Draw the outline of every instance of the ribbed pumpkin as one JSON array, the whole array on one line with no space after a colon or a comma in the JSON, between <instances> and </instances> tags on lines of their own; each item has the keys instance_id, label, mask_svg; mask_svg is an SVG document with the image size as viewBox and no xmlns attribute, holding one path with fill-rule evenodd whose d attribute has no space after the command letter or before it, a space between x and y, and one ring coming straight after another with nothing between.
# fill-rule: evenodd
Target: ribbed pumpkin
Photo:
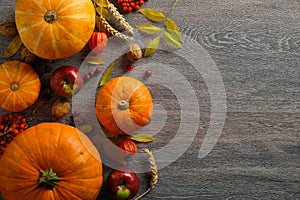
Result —
<instances>
[{"instance_id":1,"label":"ribbed pumpkin","mask_svg":"<svg viewBox=\"0 0 300 200\"><path fill-rule=\"evenodd\" d=\"M42 58L52 60L71 56L77 53L85 46L94 30L95 24L95 12L93 4L91 0L17 0L15 7L15 19L17 28L22 41L29 51Z\"/></svg>"},{"instance_id":2,"label":"ribbed pumpkin","mask_svg":"<svg viewBox=\"0 0 300 200\"><path fill-rule=\"evenodd\" d=\"M68 199L77 200L89 200L96 199L102 185L102 164L99 153L87 136L75 128L61 123L53 122L45 122L29 128L19 135L9 144L0 161L0 191L4 199L13 200L25 199L32 200L64 200Z\"/></svg>"},{"instance_id":3,"label":"ribbed pumpkin","mask_svg":"<svg viewBox=\"0 0 300 200\"><path fill-rule=\"evenodd\" d=\"M19 61L14 60L12 61L7 61L0 65L0 105L2 109L12 112L18 112L22 111L26 109L34 103L38 98L41 87L40 79L38 75L32 68L29 64L23 63Z\"/></svg>"},{"instance_id":4,"label":"ribbed pumpkin","mask_svg":"<svg viewBox=\"0 0 300 200\"><path fill-rule=\"evenodd\" d=\"M96 100L96 114L99 121L107 130L115 134L131 134L139 130L148 124L152 115L153 107L152 97L150 92L146 86L140 81L134 78L124 76L118 77L112 79L103 86L98 93Z\"/></svg>"}]
</instances>

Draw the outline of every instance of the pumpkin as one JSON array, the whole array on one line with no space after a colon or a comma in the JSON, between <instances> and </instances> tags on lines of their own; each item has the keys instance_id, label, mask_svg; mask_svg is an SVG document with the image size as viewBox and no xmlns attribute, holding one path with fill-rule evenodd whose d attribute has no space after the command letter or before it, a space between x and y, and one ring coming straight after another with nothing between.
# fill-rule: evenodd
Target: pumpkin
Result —
<instances>
[{"instance_id":1,"label":"pumpkin","mask_svg":"<svg viewBox=\"0 0 300 200\"><path fill-rule=\"evenodd\" d=\"M15 7L15 19L18 32L23 43L30 52L42 58L52 60L71 56L79 52L87 43L94 30L95 24L95 10L91 0L17 0Z\"/></svg>"},{"instance_id":2,"label":"pumpkin","mask_svg":"<svg viewBox=\"0 0 300 200\"><path fill-rule=\"evenodd\" d=\"M10 112L18 112L22 111L26 109L34 103L38 98L41 87L41 83L38 75L30 65L19 61L14 60L12 61L7 61L0 65L0 104L1 108Z\"/></svg>"},{"instance_id":3,"label":"pumpkin","mask_svg":"<svg viewBox=\"0 0 300 200\"><path fill-rule=\"evenodd\" d=\"M117 77L112 79L108 82L100 89L96 98L96 114L99 121L107 130L114 134L130 134L135 132L139 130L148 124L152 115L153 107L152 97L150 92L146 86L140 81L134 78L123 76L121 77Z\"/></svg>"},{"instance_id":4,"label":"pumpkin","mask_svg":"<svg viewBox=\"0 0 300 200\"><path fill-rule=\"evenodd\" d=\"M39 199L48 200L61 200L65 199L80 200L87 200L96 199L102 185L102 164L98 150L96 148L87 136L74 127L56 122L44 122L31 127L27 129L21 134L20 134L9 144L0 161L0 191L4 199L15 200L21 199L35 200Z\"/></svg>"}]
</instances>

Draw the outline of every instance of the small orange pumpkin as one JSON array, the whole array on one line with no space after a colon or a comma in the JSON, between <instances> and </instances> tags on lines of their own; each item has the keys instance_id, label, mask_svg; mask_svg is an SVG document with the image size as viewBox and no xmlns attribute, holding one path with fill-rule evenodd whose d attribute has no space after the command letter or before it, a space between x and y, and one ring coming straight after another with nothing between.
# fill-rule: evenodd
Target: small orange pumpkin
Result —
<instances>
[{"instance_id":1,"label":"small orange pumpkin","mask_svg":"<svg viewBox=\"0 0 300 200\"><path fill-rule=\"evenodd\" d=\"M41 84L38 74L34 71L30 65L19 61L13 60L15 61L7 61L0 65L0 78L1 76L0 85L0 105L2 109L12 112L18 112L22 111L26 109L34 103L37 99L39 95Z\"/></svg>"},{"instance_id":2,"label":"small orange pumpkin","mask_svg":"<svg viewBox=\"0 0 300 200\"><path fill-rule=\"evenodd\" d=\"M95 24L95 10L91 0L32 0L17 0L15 7L15 19L18 32L23 43L27 48L30 51L34 54L42 58L52 60L71 56L79 52L87 43L94 30Z\"/></svg>"},{"instance_id":3,"label":"small orange pumpkin","mask_svg":"<svg viewBox=\"0 0 300 200\"><path fill-rule=\"evenodd\" d=\"M112 79L103 86L100 90L97 96L96 101L96 114L98 119L103 126L109 131L115 134L130 134L135 132L142 128L148 124L152 115L153 107L152 97L150 92L146 86L140 81L134 78L124 76L122 77L117 77Z\"/></svg>"},{"instance_id":4,"label":"small orange pumpkin","mask_svg":"<svg viewBox=\"0 0 300 200\"><path fill-rule=\"evenodd\" d=\"M87 200L96 199L102 185L102 163L98 151L87 136L74 127L55 122L46 122L29 128L15 138L10 144L4 153L0 161L0 190L4 199L17 200L17 199L42 200L61 200L65 199L80 200Z\"/></svg>"}]
</instances>

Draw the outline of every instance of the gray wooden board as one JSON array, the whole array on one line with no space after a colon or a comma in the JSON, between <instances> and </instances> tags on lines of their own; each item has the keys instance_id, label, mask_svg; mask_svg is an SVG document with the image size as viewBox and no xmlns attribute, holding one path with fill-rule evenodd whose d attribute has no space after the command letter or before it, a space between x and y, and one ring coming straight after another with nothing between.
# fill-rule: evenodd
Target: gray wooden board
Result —
<instances>
[{"instance_id":1,"label":"gray wooden board","mask_svg":"<svg viewBox=\"0 0 300 200\"><path fill-rule=\"evenodd\" d=\"M200 120L197 134L188 148L182 156L174 162L159 170L159 183L144 199L300 199L300 139L299 135L300 125L299 109L300 103L300 22L300 2L296 0L260 1L256 0L248 1L242 0L202 1L191 0L179 2L171 16L180 26L181 30L203 47L211 57L222 77L226 92L227 108L225 123L217 143L209 154L200 159L198 153L208 130L212 114L211 109L212 104L207 85L202 76L184 61L177 57L168 60L177 71L186 77L194 90L199 102ZM180 123L193 125L193 121L181 121L180 114L180 107L175 95L167 88L150 85L155 102L162 105L165 109L167 117L163 127L160 132L156 134L154 143L138 145L156 150L164 146L174 138ZM50 73L59 66L69 64L80 66L82 53L67 59L56 61L52 63L39 60L33 66L38 72L44 85L48 84ZM46 121L57 121L50 113L50 104L58 97L54 96L35 115L31 116L32 107L23 112L31 125ZM1 10L0 21L14 18L14 1L1 0L0 5ZM174 1L148 0L144 6L156 9L166 14ZM134 26L149 22L139 13L126 14L126 19ZM140 194L147 188L150 178L149 173L139 174L141 182ZM0 36L1 55L9 42L8 38ZM104 184L98 199L110 199ZM65 123L70 123L70 114L58 121ZM104 181L110 171L110 167L104 166ZM161 156L159 161L168 163L169 156ZM18 53L15 57L8 59L0 59L1 63L7 60L20 58ZM50 72L45 72L45 66L51 66ZM191 110L190 114L192 119L196 111ZM184 142L185 138L179 138Z\"/></svg>"}]
</instances>

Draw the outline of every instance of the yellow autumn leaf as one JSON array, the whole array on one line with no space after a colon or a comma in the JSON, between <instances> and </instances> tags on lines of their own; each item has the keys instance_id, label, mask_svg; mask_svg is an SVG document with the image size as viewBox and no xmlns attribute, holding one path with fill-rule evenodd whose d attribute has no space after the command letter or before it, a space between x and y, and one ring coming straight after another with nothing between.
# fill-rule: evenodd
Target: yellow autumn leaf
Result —
<instances>
[{"instance_id":1,"label":"yellow autumn leaf","mask_svg":"<svg viewBox=\"0 0 300 200\"><path fill-rule=\"evenodd\" d=\"M106 70L103 76L100 81L100 87L107 83L110 79L111 78L114 67L114 62L112 62L108 68Z\"/></svg>"},{"instance_id":2,"label":"yellow autumn leaf","mask_svg":"<svg viewBox=\"0 0 300 200\"><path fill-rule=\"evenodd\" d=\"M107 8L108 6L108 1L106 0L96 0L95 3L100 7L102 7Z\"/></svg>"},{"instance_id":3,"label":"yellow autumn leaf","mask_svg":"<svg viewBox=\"0 0 300 200\"><path fill-rule=\"evenodd\" d=\"M86 60L86 62L93 65L98 65L106 63L102 60L102 59L97 56L87 56L85 60Z\"/></svg>"},{"instance_id":4,"label":"yellow autumn leaf","mask_svg":"<svg viewBox=\"0 0 300 200\"><path fill-rule=\"evenodd\" d=\"M9 44L4 54L2 55L1 56L1 57L8 58L14 55L21 47L23 43L22 42L19 35L16 35Z\"/></svg>"},{"instance_id":5,"label":"yellow autumn leaf","mask_svg":"<svg viewBox=\"0 0 300 200\"><path fill-rule=\"evenodd\" d=\"M165 20L165 15L162 13L153 9L147 8L142 8L144 9L140 9L139 12L141 13L148 19L155 22L159 22L163 20L164 18Z\"/></svg>"},{"instance_id":6,"label":"yellow autumn leaf","mask_svg":"<svg viewBox=\"0 0 300 200\"><path fill-rule=\"evenodd\" d=\"M168 44L176 48L182 48L181 42L175 37L171 34L168 32L164 30L162 32L165 40Z\"/></svg>"},{"instance_id":7,"label":"yellow autumn leaf","mask_svg":"<svg viewBox=\"0 0 300 200\"><path fill-rule=\"evenodd\" d=\"M110 20L110 16L109 11L105 8L101 7L97 7L96 9L97 13L103 17L107 20Z\"/></svg>"},{"instance_id":8,"label":"yellow autumn leaf","mask_svg":"<svg viewBox=\"0 0 300 200\"><path fill-rule=\"evenodd\" d=\"M154 136L148 133L141 133L139 134L130 136L130 139L135 140L133 141L145 143L150 142L154 140Z\"/></svg>"},{"instance_id":9,"label":"yellow autumn leaf","mask_svg":"<svg viewBox=\"0 0 300 200\"><path fill-rule=\"evenodd\" d=\"M159 32L160 30L160 28L150 24L145 24L137 26L136 27L136 28L143 32L150 34L155 34Z\"/></svg>"},{"instance_id":10,"label":"yellow autumn leaf","mask_svg":"<svg viewBox=\"0 0 300 200\"><path fill-rule=\"evenodd\" d=\"M158 47L160 40L161 36L159 33L159 35L154 38L154 39L149 42L145 50L144 55L146 57L152 55L158 48Z\"/></svg>"},{"instance_id":11,"label":"yellow autumn leaf","mask_svg":"<svg viewBox=\"0 0 300 200\"><path fill-rule=\"evenodd\" d=\"M181 43L183 40L182 36L179 29L179 28L175 22L169 18L168 18L165 23L166 28L169 30L172 35L174 35Z\"/></svg>"}]
</instances>

